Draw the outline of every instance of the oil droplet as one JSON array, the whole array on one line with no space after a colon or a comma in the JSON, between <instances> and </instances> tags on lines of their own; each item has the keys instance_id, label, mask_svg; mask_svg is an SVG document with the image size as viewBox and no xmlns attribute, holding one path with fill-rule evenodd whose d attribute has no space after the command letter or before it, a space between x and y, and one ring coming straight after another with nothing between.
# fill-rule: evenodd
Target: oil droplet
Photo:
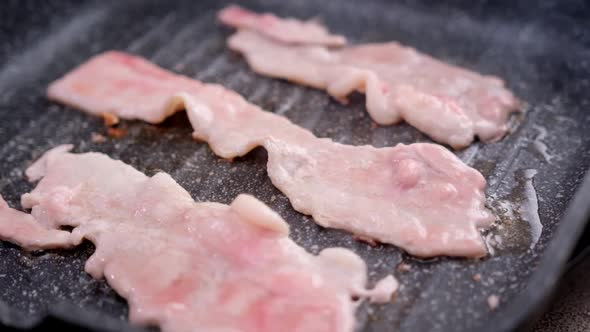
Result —
<instances>
[{"instance_id":1,"label":"oil droplet","mask_svg":"<svg viewBox=\"0 0 590 332\"><path fill-rule=\"evenodd\" d=\"M494 212L499 218L499 222L493 232L486 234L485 240L488 245L493 247L498 250L528 250L534 248L537 244L541 236L543 228L539 214L539 201L536 190L534 186L534 178L537 173L537 169L526 169L517 171L515 175L516 183L515 187L507 187L501 188L506 194L499 196L493 197L494 201L491 205ZM511 182L505 182L505 186L510 186Z\"/></svg>"},{"instance_id":2,"label":"oil droplet","mask_svg":"<svg viewBox=\"0 0 590 332\"><path fill-rule=\"evenodd\" d=\"M525 180L524 185L524 199L521 203L519 210L521 216L530 226L531 241L530 248L532 249L538 241L541 235L543 227L538 212L538 199L536 191L533 185L533 177L537 174L537 170L533 169L528 169L524 171Z\"/></svg>"}]
</instances>

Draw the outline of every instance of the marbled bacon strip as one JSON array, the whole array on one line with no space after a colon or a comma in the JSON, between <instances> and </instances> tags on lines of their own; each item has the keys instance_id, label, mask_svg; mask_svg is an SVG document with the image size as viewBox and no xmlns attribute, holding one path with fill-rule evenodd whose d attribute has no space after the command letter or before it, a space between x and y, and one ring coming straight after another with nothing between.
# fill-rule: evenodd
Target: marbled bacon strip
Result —
<instances>
[{"instance_id":1,"label":"marbled bacon strip","mask_svg":"<svg viewBox=\"0 0 590 332\"><path fill-rule=\"evenodd\" d=\"M252 30L278 41L286 43L297 44L310 44L330 46L340 46L346 44L346 40L343 36L331 34L325 27L315 21L302 21L292 18L281 18L269 13L258 14L244 9L235 5L231 5L220 11L218 15L219 20L225 24L236 28Z\"/></svg>"},{"instance_id":2,"label":"marbled bacon strip","mask_svg":"<svg viewBox=\"0 0 590 332\"><path fill-rule=\"evenodd\" d=\"M167 174L161 173L148 177L130 166L99 153L72 154L66 151L72 146L62 146L49 151L26 171L31 179L42 179L33 191L22 196L22 207L32 209L30 214L12 209L0 198L0 238L17 244L27 249L66 248L74 246L86 238L94 243L96 250L86 263L85 270L95 278L105 278L115 291L128 300L130 322L141 325L156 325L166 332L211 331L242 331L246 332L283 331L353 331L356 303L352 297L368 298L378 301L388 301L397 287L396 281L391 275L380 281L372 291L365 288L367 271L364 262L355 254L344 248L328 248L315 255L310 254L290 240L288 224L277 214L252 196L240 195L229 205L214 203L198 203ZM74 228L71 233L58 229L66 225Z\"/></svg>"},{"instance_id":3,"label":"marbled bacon strip","mask_svg":"<svg viewBox=\"0 0 590 332\"><path fill-rule=\"evenodd\" d=\"M49 87L48 94L51 99L75 106L93 114L112 113L126 119L142 119L151 123L159 122L175 111L185 108L194 130L194 137L206 141L214 152L221 157L229 159L244 155L257 146L263 146L268 152L268 174L274 185L284 193L298 212L312 215L315 221L323 226L347 230L363 238L394 244L415 255L424 257L442 255L479 257L488 253L478 229L488 226L495 218L485 207L485 180L479 172L469 167L443 147L435 144L400 144L395 147L379 148L368 146L350 146L319 138L283 117L263 110L247 101L238 94L219 85L202 83L164 70L141 58L117 52L108 52L95 57L55 82Z\"/></svg>"},{"instance_id":4,"label":"marbled bacon strip","mask_svg":"<svg viewBox=\"0 0 590 332\"><path fill-rule=\"evenodd\" d=\"M330 49L316 43L287 43L279 39L270 37L268 32L263 33L258 29L229 23L223 17L226 9L220 13L221 22L241 29L228 39L228 47L244 55L251 68L259 74L291 81L324 90L338 100L345 102L348 95L356 91L366 94L366 109L375 122L384 126L404 120L436 141L447 144L455 148L462 148L470 144L476 135L485 142L501 139L508 130L508 121L510 113L518 111L521 105L500 79L492 76L484 76L472 71L445 63L396 42L377 43ZM253 16L258 15L241 9Z\"/></svg>"}]
</instances>

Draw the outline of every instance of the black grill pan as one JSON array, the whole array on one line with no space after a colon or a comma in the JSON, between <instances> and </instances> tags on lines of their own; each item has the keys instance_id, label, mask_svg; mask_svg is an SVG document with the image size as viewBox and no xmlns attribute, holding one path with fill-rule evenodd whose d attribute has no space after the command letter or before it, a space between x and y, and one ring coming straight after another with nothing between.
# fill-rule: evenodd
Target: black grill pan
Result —
<instances>
[{"instance_id":1,"label":"black grill pan","mask_svg":"<svg viewBox=\"0 0 590 332\"><path fill-rule=\"evenodd\" d=\"M362 306L358 312L359 331L511 331L533 319L547 300L586 221L590 202L590 180L583 181L590 164L590 27L590 11L583 1L516 2L512 1L351 1L273 0L244 2L244 7L303 18L318 17L333 31L346 35L354 43L397 40L443 60L505 79L509 87L526 103L526 116L515 119L515 131L497 144L476 144L456 154L487 177L490 206L501 216L500 226L490 231L486 238L501 237L502 243L491 257L481 260L439 258L427 261L415 259L388 245L371 246L354 240L348 233L317 227L310 218L294 212L285 196L273 187L265 172L266 152L260 148L230 163L214 156L207 146L190 139L191 130L185 114L177 114L159 126L127 120L120 125L127 135L98 144L89 140L93 132L106 134L101 120L45 100L46 85L99 51L118 49L141 55L161 66L204 81L222 83L268 111L279 112L314 133L346 144L388 146L398 143L427 142L428 138L406 124L374 128L364 109L364 96L354 95L349 106L340 105L321 92L253 74L240 56L227 50L223 43L231 31L216 24L215 12L226 4L222 1L42 1L10 0L0 3L0 192L12 206L19 207L19 196L33 187L24 180L23 169L49 147L64 143L74 143L77 152L100 151L129 164L150 175L162 170L169 173L198 200L228 203L240 192L251 193L271 206L291 224L293 239L314 253L328 246L347 246L362 256L369 266L371 283L393 271L403 286L393 304ZM132 330L126 322L127 304L102 281L94 280L83 271L83 264L94 249L89 242L74 250L27 253L8 243L0 242L0 323L14 328L44 330L58 323L95 330ZM486 301L491 294L500 298L499 307L492 311ZM395 270L402 261L412 266L406 273ZM543 228L539 234L537 215Z\"/></svg>"}]
</instances>

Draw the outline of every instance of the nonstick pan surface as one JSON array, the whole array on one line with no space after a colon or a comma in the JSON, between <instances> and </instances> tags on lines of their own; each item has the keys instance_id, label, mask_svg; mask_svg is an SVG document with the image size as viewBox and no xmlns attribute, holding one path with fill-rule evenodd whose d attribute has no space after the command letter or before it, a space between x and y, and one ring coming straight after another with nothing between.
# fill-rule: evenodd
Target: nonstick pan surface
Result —
<instances>
[{"instance_id":1,"label":"nonstick pan surface","mask_svg":"<svg viewBox=\"0 0 590 332\"><path fill-rule=\"evenodd\" d=\"M72 142L77 152L98 151L119 159L150 175L160 170L170 173L196 200L228 203L241 192L251 193L280 213L291 225L293 239L313 253L330 246L347 246L362 256L369 266L371 284L392 271L403 285L394 302L383 305L364 305L358 310L359 331L508 331L520 326L536 314L549 295L587 217L590 195L590 185L581 185L590 164L590 32L587 24L590 12L583 2L546 2L533 9L517 2L454 1L429 4L425 1L252 1L241 4L253 10L263 10L301 18L318 17L333 31L348 36L352 43L396 40L451 63L504 78L509 86L526 104L526 116L514 118L514 131L499 143L476 144L456 154L485 175L490 206L500 217L499 225L485 234L495 248L491 256L481 260L440 258L431 260L414 259L391 245L368 246L342 231L323 229L292 209L286 197L273 187L265 172L266 152L260 148L230 163L219 158L204 144L190 139L191 128L183 112L157 126L125 120L120 127L127 135L100 143L91 142L92 133L107 134L102 120L45 100L46 85L98 52L115 49L141 55L163 67L203 81L222 83L268 111L279 112L318 136L353 145L391 146L400 143L429 142L428 138L406 124L375 128L364 109L364 96L356 95L346 107L337 103L322 92L255 75L240 56L226 49L224 42L231 31L216 23L215 14L225 1L109 1L6 1L0 13L0 192L13 207L19 207L19 196L33 188L22 176L27 165L52 146ZM94 280L82 270L94 247L87 242L75 250L27 253L8 243L0 242L0 323L25 330L56 320L97 330L131 329L126 323L127 305L103 280ZM486 300L492 295L499 296L499 306L493 311ZM407 272L396 269L403 262L411 267Z\"/></svg>"}]
</instances>

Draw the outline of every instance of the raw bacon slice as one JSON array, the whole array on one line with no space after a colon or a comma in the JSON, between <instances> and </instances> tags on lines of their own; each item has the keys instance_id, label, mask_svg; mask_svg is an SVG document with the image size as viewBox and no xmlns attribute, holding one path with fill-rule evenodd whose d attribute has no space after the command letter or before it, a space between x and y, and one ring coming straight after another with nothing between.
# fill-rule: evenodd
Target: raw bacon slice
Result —
<instances>
[{"instance_id":1,"label":"raw bacon slice","mask_svg":"<svg viewBox=\"0 0 590 332\"><path fill-rule=\"evenodd\" d=\"M95 244L96 250L86 263L85 270L95 278L105 277L107 282L130 303L130 322L142 325L158 325L164 331L176 332L193 331L353 331L356 304L351 298L355 296L368 297L374 300L389 301L397 284L391 275L383 279L373 291L365 289L367 269L360 257L345 248L327 248L314 257L288 238L289 227L281 217L252 196L240 195L229 206L215 203L198 203L166 173L159 173L150 178L130 166L99 153L71 154L62 147L45 154L31 169L43 178L33 191L22 196L22 207L33 209L30 215L9 208L0 200L0 237L28 248L72 247L86 238ZM63 225L74 226L72 233L58 230Z\"/></svg>"},{"instance_id":2,"label":"raw bacon slice","mask_svg":"<svg viewBox=\"0 0 590 332\"><path fill-rule=\"evenodd\" d=\"M382 125L388 125L404 120L436 141L447 144L458 149L469 145L476 135L485 142L501 139L507 132L509 115L520 108L520 103L498 77L484 76L469 70L450 65L395 42L354 46L333 50L317 45L292 45L272 40L253 30L240 30L228 39L229 48L243 54L252 69L262 75L283 79L324 90L339 101L346 102L346 96L355 91L366 94L366 109L375 122Z\"/></svg>"},{"instance_id":3,"label":"raw bacon slice","mask_svg":"<svg viewBox=\"0 0 590 332\"><path fill-rule=\"evenodd\" d=\"M336 143L328 139L319 139L310 132L273 113L266 112L248 102L238 94L219 85L201 83L166 71L140 58L116 52L110 52L95 57L52 84L48 91L49 97L67 104L72 104L97 115L107 111L125 118L137 118L149 121L160 121L175 110L186 109L196 138L206 141L217 155L229 159L244 155L257 146L263 146L268 152L268 173L274 185L284 193L297 211L311 215L322 226L347 230L362 237L396 245L415 255L424 257L442 255L479 257L486 254L486 248L478 230L489 225L495 218L485 207L485 180L480 173L464 164L453 154L441 146L433 144L398 145L392 148L376 148L369 146L349 146ZM79 91L78 86L90 87Z\"/></svg>"},{"instance_id":4,"label":"raw bacon slice","mask_svg":"<svg viewBox=\"0 0 590 332\"><path fill-rule=\"evenodd\" d=\"M236 28L256 31L280 42L296 44L311 44L331 46L340 46L346 44L346 40L344 36L330 34L325 27L314 21L310 21L304 22L296 19L288 18L280 18L270 13L259 14L249 11L235 5L230 5L219 12L218 17L221 22L225 24Z\"/></svg>"},{"instance_id":5,"label":"raw bacon slice","mask_svg":"<svg viewBox=\"0 0 590 332\"><path fill-rule=\"evenodd\" d=\"M0 240L11 242L29 250L45 249L63 247L68 247L70 240L70 232L46 228L41 225L29 214L10 208L0 195Z\"/></svg>"}]
</instances>

